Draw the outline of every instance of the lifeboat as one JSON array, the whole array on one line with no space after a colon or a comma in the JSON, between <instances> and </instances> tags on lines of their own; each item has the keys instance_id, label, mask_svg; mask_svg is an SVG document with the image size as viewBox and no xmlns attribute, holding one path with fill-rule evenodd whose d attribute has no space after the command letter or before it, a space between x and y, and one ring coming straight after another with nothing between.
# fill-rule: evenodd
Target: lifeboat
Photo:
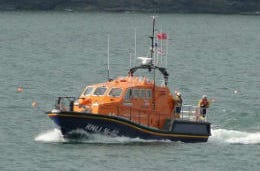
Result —
<instances>
[{"instance_id":1,"label":"lifeboat","mask_svg":"<svg viewBox=\"0 0 260 171\"><path fill-rule=\"evenodd\" d=\"M48 115L60 129L64 137L71 138L80 133L84 132L88 134L101 134L107 136L115 137L120 136L132 138L138 138L148 140L166 140L186 142L206 142L211 134L211 124L204 119L200 119L197 107L187 106L187 111L183 105L180 117L176 117L175 113L176 101L168 86L168 79L169 75L166 68L155 65L153 61L154 49L155 27L154 29L155 18L153 18L153 34L151 37L152 46L150 50L152 57L141 57L141 65L130 68L126 76L122 76L115 79L109 79L105 82L91 85L87 85L78 97L58 97L55 104L55 108L45 113ZM143 70L143 72L154 73L154 78L157 72L163 76L163 84L156 84L156 79L151 79L145 76L139 76L135 75L137 70Z\"/></svg>"}]
</instances>

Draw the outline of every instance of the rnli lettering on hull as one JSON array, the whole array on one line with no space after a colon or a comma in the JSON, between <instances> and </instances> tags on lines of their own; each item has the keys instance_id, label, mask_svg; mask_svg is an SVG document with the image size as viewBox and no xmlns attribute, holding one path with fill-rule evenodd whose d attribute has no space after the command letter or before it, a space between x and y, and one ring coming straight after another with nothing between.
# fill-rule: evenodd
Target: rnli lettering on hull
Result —
<instances>
[{"instance_id":1,"label":"rnli lettering on hull","mask_svg":"<svg viewBox=\"0 0 260 171\"><path fill-rule=\"evenodd\" d=\"M84 129L91 132L96 133L102 134L115 137L116 136L118 135L119 131L115 129L103 128L105 127L95 125L93 124L87 124Z\"/></svg>"}]
</instances>

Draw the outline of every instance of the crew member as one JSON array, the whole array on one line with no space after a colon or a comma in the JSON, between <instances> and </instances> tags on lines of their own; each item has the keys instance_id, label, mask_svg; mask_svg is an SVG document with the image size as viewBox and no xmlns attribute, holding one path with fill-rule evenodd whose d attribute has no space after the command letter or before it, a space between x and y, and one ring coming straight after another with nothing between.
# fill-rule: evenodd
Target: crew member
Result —
<instances>
[{"instance_id":1,"label":"crew member","mask_svg":"<svg viewBox=\"0 0 260 171\"><path fill-rule=\"evenodd\" d=\"M206 115L206 112L208 111L206 111L209 106L210 105L206 95L204 95L203 95L201 100L200 98L198 105L200 108L200 114L203 118L204 119Z\"/></svg>"},{"instance_id":2,"label":"crew member","mask_svg":"<svg viewBox=\"0 0 260 171\"><path fill-rule=\"evenodd\" d=\"M176 104L175 111L175 118L180 118L181 109L182 105L182 100L183 102L181 95L181 93L179 92L176 93L175 106Z\"/></svg>"}]
</instances>

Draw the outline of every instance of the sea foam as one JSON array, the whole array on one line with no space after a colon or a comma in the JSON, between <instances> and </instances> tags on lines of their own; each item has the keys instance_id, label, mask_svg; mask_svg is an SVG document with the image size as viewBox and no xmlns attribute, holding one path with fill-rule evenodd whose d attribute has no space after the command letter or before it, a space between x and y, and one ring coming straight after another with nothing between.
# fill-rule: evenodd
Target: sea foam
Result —
<instances>
[{"instance_id":1,"label":"sea foam","mask_svg":"<svg viewBox=\"0 0 260 171\"><path fill-rule=\"evenodd\" d=\"M213 135L209 137L209 142L218 143L240 144L260 144L260 132L254 132L254 133L238 131L234 130L218 129L213 129L211 130L212 134ZM85 143L90 143L90 144L94 143L115 144L136 143L162 142L169 142L171 141L165 140L160 141L158 140L144 140L139 138L117 137L108 137L103 135L95 134L88 134L86 133L84 138L83 138L76 142ZM59 129L55 128L56 129L49 130L39 134L33 139L36 141L48 143L70 142L70 140L65 139Z\"/></svg>"},{"instance_id":2,"label":"sea foam","mask_svg":"<svg viewBox=\"0 0 260 171\"><path fill-rule=\"evenodd\" d=\"M260 132L245 132L233 130L219 129L212 129L212 136L208 139L211 141L217 142L221 142L233 144L260 144Z\"/></svg>"},{"instance_id":3,"label":"sea foam","mask_svg":"<svg viewBox=\"0 0 260 171\"><path fill-rule=\"evenodd\" d=\"M46 143L53 142L66 142L66 141L63 136L60 130L56 128L55 129L46 131L42 133L41 133L34 138L35 141L44 142L48 142Z\"/></svg>"},{"instance_id":4,"label":"sea foam","mask_svg":"<svg viewBox=\"0 0 260 171\"><path fill-rule=\"evenodd\" d=\"M119 144L138 143L144 143L163 142L167 143L172 141L166 140L146 140L138 138L120 137L109 137L104 135L96 134L89 134L81 130L74 131L73 133L76 133L81 135L79 139L65 139L59 129L55 128L56 129L46 131L42 133L41 133L34 138L35 141L47 143L64 143L62 142L71 143L78 143L97 144Z\"/></svg>"}]
</instances>

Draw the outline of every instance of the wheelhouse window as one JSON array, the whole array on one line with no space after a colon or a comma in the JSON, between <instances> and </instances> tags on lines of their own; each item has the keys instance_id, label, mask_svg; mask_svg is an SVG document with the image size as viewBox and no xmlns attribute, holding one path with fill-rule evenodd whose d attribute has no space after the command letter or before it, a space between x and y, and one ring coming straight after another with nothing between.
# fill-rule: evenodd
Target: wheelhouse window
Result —
<instances>
[{"instance_id":1,"label":"wheelhouse window","mask_svg":"<svg viewBox=\"0 0 260 171\"><path fill-rule=\"evenodd\" d=\"M91 94L93 91L94 87L87 87L84 93L85 96L91 95Z\"/></svg>"},{"instance_id":2,"label":"wheelhouse window","mask_svg":"<svg viewBox=\"0 0 260 171\"><path fill-rule=\"evenodd\" d=\"M117 97L121 96L122 90L121 88L112 88L109 93L109 96Z\"/></svg>"},{"instance_id":3,"label":"wheelhouse window","mask_svg":"<svg viewBox=\"0 0 260 171\"><path fill-rule=\"evenodd\" d=\"M127 89L126 93L124 98L126 101L131 99L132 97L142 99L148 99L152 97L152 90L150 89L141 89L135 88L133 89Z\"/></svg>"},{"instance_id":4,"label":"wheelhouse window","mask_svg":"<svg viewBox=\"0 0 260 171\"><path fill-rule=\"evenodd\" d=\"M152 96L152 90L151 89L147 89L146 92L146 98L151 98Z\"/></svg>"},{"instance_id":5,"label":"wheelhouse window","mask_svg":"<svg viewBox=\"0 0 260 171\"><path fill-rule=\"evenodd\" d=\"M132 97L132 89L127 89L126 93L125 94L124 100L127 101L129 101Z\"/></svg>"},{"instance_id":6,"label":"wheelhouse window","mask_svg":"<svg viewBox=\"0 0 260 171\"><path fill-rule=\"evenodd\" d=\"M136 98L140 97L140 90L138 89L134 89L133 92L133 96Z\"/></svg>"},{"instance_id":7,"label":"wheelhouse window","mask_svg":"<svg viewBox=\"0 0 260 171\"><path fill-rule=\"evenodd\" d=\"M94 90L94 95L104 95L107 89L106 87L97 87L95 91Z\"/></svg>"},{"instance_id":8,"label":"wheelhouse window","mask_svg":"<svg viewBox=\"0 0 260 171\"><path fill-rule=\"evenodd\" d=\"M146 90L145 89L141 89L140 92L140 94L142 98L146 98Z\"/></svg>"}]
</instances>

